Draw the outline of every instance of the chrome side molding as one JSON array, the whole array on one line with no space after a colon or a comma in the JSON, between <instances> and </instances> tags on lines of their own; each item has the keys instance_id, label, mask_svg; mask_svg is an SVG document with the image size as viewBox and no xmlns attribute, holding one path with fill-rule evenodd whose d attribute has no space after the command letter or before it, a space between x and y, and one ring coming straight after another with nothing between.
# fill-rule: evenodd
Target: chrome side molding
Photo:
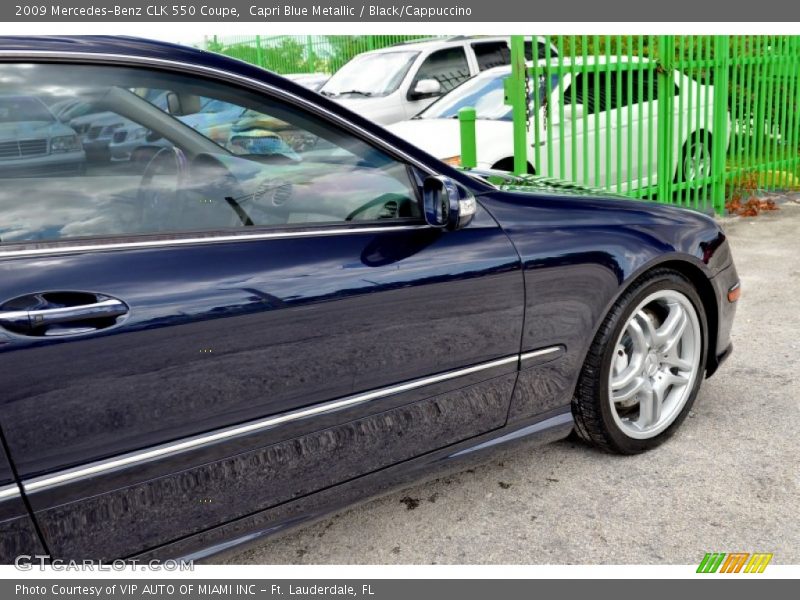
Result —
<instances>
[{"instance_id":1,"label":"chrome side molding","mask_svg":"<svg viewBox=\"0 0 800 600\"><path fill-rule=\"evenodd\" d=\"M0 501L9 500L21 496L20 488L17 484L5 485L7 486L0 487Z\"/></svg>"},{"instance_id":2,"label":"chrome side molding","mask_svg":"<svg viewBox=\"0 0 800 600\"><path fill-rule=\"evenodd\" d=\"M519 366L525 361L548 359L564 351L563 346L555 346L521 354L516 354L471 366L409 381L404 383L374 390L257 420L224 428L205 434L199 435L102 460L22 481L22 487L25 493L32 493L123 468L173 455L209 444L264 430L283 424L366 403L389 396L494 368L515 363Z\"/></svg>"}]
</instances>

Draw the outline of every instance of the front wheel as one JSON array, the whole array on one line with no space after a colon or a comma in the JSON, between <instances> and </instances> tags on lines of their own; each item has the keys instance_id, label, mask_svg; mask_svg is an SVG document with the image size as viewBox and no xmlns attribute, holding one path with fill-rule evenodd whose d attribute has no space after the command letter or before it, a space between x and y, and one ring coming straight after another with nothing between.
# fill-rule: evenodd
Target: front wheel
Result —
<instances>
[{"instance_id":1,"label":"front wheel","mask_svg":"<svg viewBox=\"0 0 800 600\"><path fill-rule=\"evenodd\" d=\"M573 403L576 430L583 439L603 449L624 454L636 454L660 444L674 432L686 416L696 397L705 371L707 327L703 305L692 283L677 271L658 269L648 274L626 291L610 311L593 341L580 376Z\"/></svg>"}]
</instances>

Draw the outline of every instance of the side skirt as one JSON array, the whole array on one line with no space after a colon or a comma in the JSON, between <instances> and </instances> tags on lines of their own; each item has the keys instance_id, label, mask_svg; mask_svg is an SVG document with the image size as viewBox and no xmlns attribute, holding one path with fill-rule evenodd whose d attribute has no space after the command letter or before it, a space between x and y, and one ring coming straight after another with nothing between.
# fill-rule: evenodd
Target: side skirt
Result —
<instances>
[{"instance_id":1,"label":"side skirt","mask_svg":"<svg viewBox=\"0 0 800 600\"><path fill-rule=\"evenodd\" d=\"M562 439L569 435L574 425L570 407L565 406L532 418L415 458L325 489L304 497L241 518L222 525L169 543L129 558L142 560L170 558L206 562L213 562L230 553L241 551L270 537L286 533L301 526L306 526L333 513L396 490L459 471L488 460L497 451L525 447L531 448Z\"/></svg>"}]
</instances>

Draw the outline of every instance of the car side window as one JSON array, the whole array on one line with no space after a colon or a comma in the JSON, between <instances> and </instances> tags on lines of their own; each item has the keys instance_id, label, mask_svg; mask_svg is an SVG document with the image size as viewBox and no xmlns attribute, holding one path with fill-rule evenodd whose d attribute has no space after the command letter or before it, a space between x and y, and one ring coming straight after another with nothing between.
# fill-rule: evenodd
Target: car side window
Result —
<instances>
[{"instance_id":1,"label":"car side window","mask_svg":"<svg viewBox=\"0 0 800 600\"><path fill-rule=\"evenodd\" d=\"M654 72L648 69L640 71L636 70L631 71L629 75L631 82L632 93L631 104L635 104L658 99L658 83ZM674 96L679 94L679 89L677 85L673 83Z\"/></svg>"},{"instance_id":2,"label":"car side window","mask_svg":"<svg viewBox=\"0 0 800 600\"><path fill-rule=\"evenodd\" d=\"M506 41L494 41L490 42L483 42L473 43L472 47L476 57L479 69L481 71L499 66L507 65L511 63L510 47Z\"/></svg>"},{"instance_id":3,"label":"car side window","mask_svg":"<svg viewBox=\"0 0 800 600\"><path fill-rule=\"evenodd\" d=\"M525 56L528 61L539 59L539 60L548 58L552 59L558 57L558 52L552 45L548 46L544 41L537 41L536 46L536 56L534 56L534 47L531 41L526 40L524 43L524 50Z\"/></svg>"},{"instance_id":4,"label":"car side window","mask_svg":"<svg viewBox=\"0 0 800 600\"><path fill-rule=\"evenodd\" d=\"M442 93L448 92L470 77L470 72L464 47L457 46L436 51L427 57L420 67L410 89L414 90L417 82L426 79L434 79L438 81L441 87Z\"/></svg>"},{"instance_id":5,"label":"car side window","mask_svg":"<svg viewBox=\"0 0 800 600\"><path fill-rule=\"evenodd\" d=\"M606 111L616 107L614 105L616 92L616 88L613 77L616 74L600 72L601 73L578 73L564 91L563 96L563 104L583 104L587 114L593 114Z\"/></svg>"},{"instance_id":6,"label":"car side window","mask_svg":"<svg viewBox=\"0 0 800 600\"><path fill-rule=\"evenodd\" d=\"M147 69L88 65L4 64L0 71L0 243L181 232L365 222L393 223L420 219L416 183L405 164L317 114L278 99L211 80Z\"/></svg>"},{"instance_id":7,"label":"car side window","mask_svg":"<svg viewBox=\"0 0 800 600\"><path fill-rule=\"evenodd\" d=\"M588 114L605 111L658 99L658 87L655 78L650 70L630 71L599 73L580 73L576 75L572 84L568 86L564 93L564 104L576 103L583 104ZM678 95L678 88L674 85L675 94Z\"/></svg>"}]
</instances>

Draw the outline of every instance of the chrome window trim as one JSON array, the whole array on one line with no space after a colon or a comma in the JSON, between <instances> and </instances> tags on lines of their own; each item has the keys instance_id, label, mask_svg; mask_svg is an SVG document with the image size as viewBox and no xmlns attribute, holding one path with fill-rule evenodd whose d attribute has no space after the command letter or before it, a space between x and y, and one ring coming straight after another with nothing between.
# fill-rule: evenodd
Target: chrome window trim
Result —
<instances>
[{"instance_id":1,"label":"chrome window trim","mask_svg":"<svg viewBox=\"0 0 800 600\"><path fill-rule=\"evenodd\" d=\"M0 259L57 255L89 252L155 248L219 243L260 241L265 240L331 236L349 234L366 234L427 229L431 226L421 225L372 226L343 228L295 230L291 231L272 231L263 233L214 235L187 237L178 237L167 239L106 243L90 243L4 251L0 249Z\"/></svg>"},{"instance_id":2,"label":"chrome window trim","mask_svg":"<svg viewBox=\"0 0 800 600\"><path fill-rule=\"evenodd\" d=\"M19 486L16 484L12 484L6 486L0 487L0 501L8 500L14 498L21 496L21 492Z\"/></svg>"},{"instance_id":3,"label":"chrome window trim","mask_svg":"<svg viewBox=\"0 0 800 600\"><path fill-rule=\"evenodd\" d=\"M283 89L250 77L211 67L178 61L121 54L70 52L0 50L0 62L32 60L50 60L54 63L66 63L88 65L130 66L155 66L185 74L201 74L225 83L242 85L296 104L322 118L332 120L339 126L365 138L371 143L429 175L436 174L431 168L377 136L335 113L329 113L314 103ZM327 229L313 229L290 232L269 232L261 234L231 234L188 237L190 234L176 233L174 238L159 240L148 240L117 243L99 242L29 249L3 251L0 244L0 259L114 250L153 248L204 243L250 241L299 237L338 235L349 233L373 233L427 228L429 225L394 226L388 225L383 227L362 227ZM24 241L19 244L30 244L36 242ZM131 235L132 240L140 236Z\"/></svg>"},{"instance_id":4,"label":"chrome window trim","mask_svg":"<svg viewBox=\"0 0 800 600\"><path fill-rule=\"evenodd\" d=\"M519 362L520 354L509 356L476 365L413 380L400 384L374 390L253 421L220 429L209 433L186 438L180 441L168 443L94 462L23 481L22 486L26 493L32 493L140 463L172 455L208 444L260 431L282 424L362 404L392 395L493 368Z\"/></svg>"}]
</instances>

